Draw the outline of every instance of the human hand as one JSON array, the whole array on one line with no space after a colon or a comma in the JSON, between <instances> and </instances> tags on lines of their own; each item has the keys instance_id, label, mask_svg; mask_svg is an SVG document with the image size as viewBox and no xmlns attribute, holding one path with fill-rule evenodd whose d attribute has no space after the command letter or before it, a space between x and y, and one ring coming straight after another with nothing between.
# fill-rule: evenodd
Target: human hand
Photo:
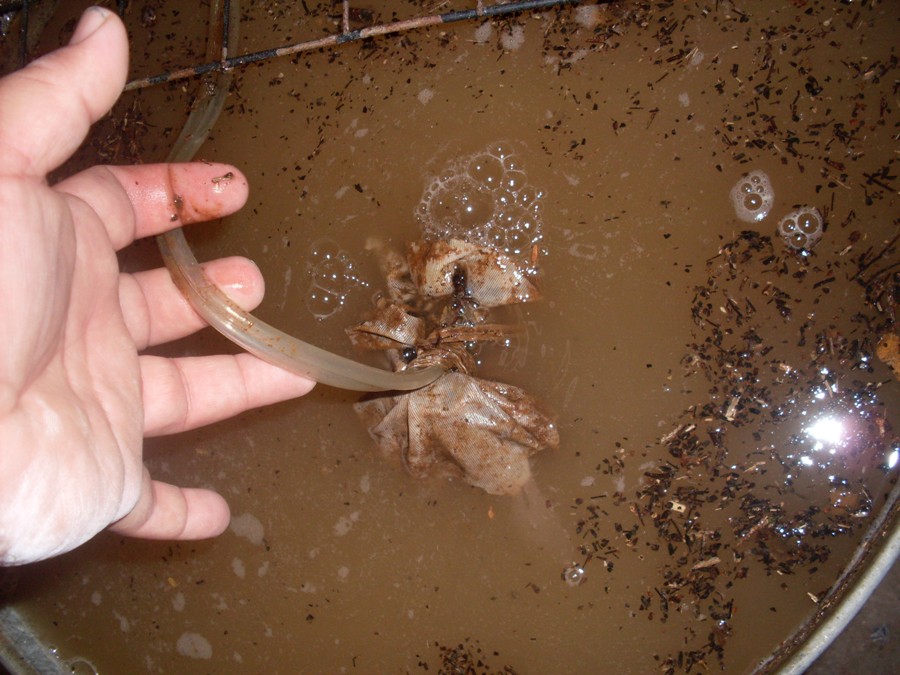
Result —
<instances>
[{"instance_id":1,"label":"human hand","mask_svg":"<svg viewBox=\"0 0 900 675\"><path fill-rule=\"evenodd\" d=\"M176 289L165 269L120 275L115 252L135 240L184 224L221 217L240 208L247 198L247 179L231 166L203 163L125 167L95 167L49 187L45 175L66 160L83 140L90 125L109 110L122 90L127 71L127 38L121 22L109 11L92 8L83 15L70 44L0 81L0 315L3 319L0 359L0 564L21 564L71 550L107 526L118 533L145 538L192 539L217 535L229 525L228 507L219 495L207 490L178 487L152 480L142 463L142 437L196 428L254 407L302 395L314 385L310 380L282 371L247 354L171 359L138 354L144 348L187 335L206 325ZM206 265L206 274L244 308L251 309L262 300L264 282L250 260L229 257ZM227 181L211 181L231 171L235 177Z\"/></svg>"}]
</instances>

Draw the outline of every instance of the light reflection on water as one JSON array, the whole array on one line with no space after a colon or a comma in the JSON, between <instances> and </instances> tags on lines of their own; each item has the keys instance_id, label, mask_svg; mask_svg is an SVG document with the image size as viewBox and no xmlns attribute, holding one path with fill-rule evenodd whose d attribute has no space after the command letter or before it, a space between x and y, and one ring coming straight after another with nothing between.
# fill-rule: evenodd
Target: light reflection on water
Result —
<instances>
[{"instance_id":1,"label":"light reflection on water","mask_svg":"<svg viewBox=\"0 0 900 675\"><path fill-rule=\"evenodd\" d=\"M829 415L821 418L806 427L805 433L816 441L812 449L819 451L828 447L830 452L834 453L837 446L843 445L846 439L843 419L836 416Z\"/></svg>"}]
</instances>

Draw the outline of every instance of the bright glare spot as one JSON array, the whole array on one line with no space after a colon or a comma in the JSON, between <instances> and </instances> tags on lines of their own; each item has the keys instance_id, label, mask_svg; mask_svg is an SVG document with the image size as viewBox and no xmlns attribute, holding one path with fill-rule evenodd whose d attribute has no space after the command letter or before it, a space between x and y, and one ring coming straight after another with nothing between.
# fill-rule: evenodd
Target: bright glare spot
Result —
<instances>
[{"instance_id":1,"label":"bright glare spot","mask_svg":"<svg viewBox=\"0 0 900 675\"><path fill-rule=\"evenodd\" d=\"M837 445L842 441L844 433L843 423L839 419L832 417L825 417L820 419L805 429L806 433L818 442L815 449L821 449L825 444L832 445Z\"/></svg>"},{"instance_id":2,"label":"bright glare spot","mask_svg":"<svg viewBox=\"0 0 900 675\"><path fill-rule=\"evenodd\" d=\"M887 462L889 468L894 468L897 464L900 457L900 450L894 448L890 453L888 457Z\"/></svg>"},{"instance_id":3,"label":"bright glare spot","mask_svg":"<svg viewBox=\"0 0 900 675\"><path fill-rule=\"evenodd\" d=\"M800 460L802 465L806 466L810 466L813 465L813 461L811 457L807 456L801 456Z\"/></svg>"}]
</instances>

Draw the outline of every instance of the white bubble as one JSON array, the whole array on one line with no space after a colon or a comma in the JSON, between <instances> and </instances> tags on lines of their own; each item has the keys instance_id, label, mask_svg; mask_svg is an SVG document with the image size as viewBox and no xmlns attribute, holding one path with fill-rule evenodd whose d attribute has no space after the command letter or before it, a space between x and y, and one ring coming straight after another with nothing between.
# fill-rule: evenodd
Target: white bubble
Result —
<instances>
[{"instance_id":1,"label":"white bubble","mask_svg":"<svg viewBox=\"0 0 900 675\"><path fill-rule=\"evenodd\" d=\"M504 155L503 160L504 168L508 171L516 171L523 170L518 160L513 155L508 153L509 154Z\"/></svg>"},{"instance_id":2,"label":"white bubble","mask_svg":"<svg viewBox=\"0 0 900 675\"><path fill-rule=\"evenodd\" d=\"M230 528L237 536L242 537L254 544L259 545L263 543L264 533L264 527L259 519L249 513L245 513L238 516L233 517L230 524Z\"/></svg>"},{"instance_id":3,"label":"white bubble","mask_svg":"<svg viewBox=\"0 0 900 675\"><path fill-rule=\"evenodd\" d=\"M753 212L758 212L763 205L763 198L761 195L754 193L750 193L745 195L742 201L745 210Z\"/></svg>"},{"instance_id":4,"label":"white bubble","mask_svg":"<svg viewBox=\"0 0 900 675\"><path fill-rule=\"evenodd\" d=\"M510 170L505 173L503 177L503 184L510 192L515 193L525 187L525 180L526 176L523 171L515 170Z\"/></svg>"},{"instance_id":5,"label":"white bubble","mask_svg":"<svg viewBox=\"0 0 900 675\"><path fill-rule=\"evenodd\" d=\"M450 164L426 186L421 200L414 212L427 238L439 239L458 238L476 244L494 247L513 257L520 257L532 262L534 246L542 240L542 222L540 204L543 197L542 191L528 184L527 174L510 147L503 143L495 143L483 151Z\"/></svg>"},{"instance_id":6,"label":"white bubble","mask_svg":"<svg viewBox=\"0 0 900 675\"><path fill-rule=\"evenodd\" d=\"M738 218L746 222L758 222L764 219L770 211L774 200L774 194L769 177L762 170L753 170L744 176L735 184L730 193L731 200Z\"/></svg>"},{"instance_id":7,"label":"white bubble","mask_svg":"<svg viewBox=\"0 0 900 675\"><path fill-rule=\"evenodd\" d=\"M433 99L434 95L433 89L425 88L418 93L417 99L421 104L426 105Z\"/></svg>"},{"instance_id":8,"label":"white bubble","mask_svg":"<svg viewBox=\"0 0 900 675\"><path fill-rule=\"evenodd\" d=\"M477 44L483 44L489 41L493 33L493 25L489 20L477 27L474 33L474 42Z\"/></svg>"},{"instance_id":9,"label":"white bubble","mask_svg":"<svg viewBox=\"0 0 900 675\"><path fill-rule=\"evenodd\" d=\"M505 50L512 51L516 50L521 47L525 40L525 34L524 27L519 25L513 25L509 30L502 33L500 37L501 45Z\"/></svg>"},{"instance_id":10,"label":"white bubble","mask_svg":"<svg viewBox=\"0 0 900 675\"><path fill-rule=\"evenodd\" d=\"M583 567L574 562L563 570L562 576L566 584L571 587L576 587L582 584L586 581L586 573Z\"/></svg>"},{"instance_id":11,"label":"white bubble","mask_svg":"<svg viewBox=\"0 0 900 675\"><path fill-rule=\"evenodd\" d=\"M505 189L497 192L495 199L498 206L502 208L508 207L516 202L516 194L510 191Z\"/></svg>"},{"instance_id":12,"label":"white bubble","mask_svg":"<svg viewBox=\"0 0 900 675\"><path fill-rule=\"evenodd\" d=\"M191 632L184 632L178 639L176 643L176 651L183 656L196 659L210 659L212 655L212 647L208 640L200 634Z\"/></svg>"},{"instance_id":13,"label":"white bubble","mask_svg":"<svg viewBox=\"0 0 900 675\"><path fill-rule=\"evenodd\" d=\"M477 155L469 162L468 172L480 187L482 186L488 189L495 189L499 186L503 176L504 168L500 159L486 153Z\"/></svg>"},{"instance_id":14,"label":"white bubble","mask_svg":"<svg viewBox=\"0 0 900 675\"><path fill-rule=\"evenodd\" d=\"M528 249L531 243L525 233L513 230L507 233L506 242L506 251L516 256L522 256Z\"/></svg>"},{"instance_id":15,"label":"white bubble","mask_svg":"<svg viewBox=\"0 0 900 675\"><path fill-rule=\"evenodd\" d=\"M538 202L541 197L541 193L530 186L525 186L517 192L516 199L517 203L523 207L528 207Z\"/></svg>"},{"instance_id":16,"label":"white bubble","mask_svg":"<svg viewBox=\"0 0 900 675\"><path fill-rule=\"evenodd\" d=\"M576 22L583 27L588 29L592 29L599 23L602 9L597 5L584 5L582 6L577 6L574 13Z\"/></svg>"},{"instance_id":17,"label":"white bubble","mask_svg":"<svg viewBox=\"0 0 900 675\"><path fill-rule=\"evenodd\" d=\"M307 294L306 302L307 308L314 317L320 320L323 320L333 315L343 307L344 297L330 292L317 286L311 286Z\"/></svg>"},{"instance_id":18,"label":"white bubble","mask_svg":"<svg viewBox=\"0 0 900 675\"><path fill-rule=\"evenodd\" d=\"M824 222L821 214L815 207L803 206L783 217L776 230L789 247L798 250L811 250L818 242L824 233Z\"/></svg>"},{"instance_id":19,"label":"white bubble","mask_svg":"<svg viewBox=\"0 0 900 675\"><path fill-rule=\"evenodd\" d=\"M308 251L306 263L306 271L309 281L306 296L306 304L309 311L319 320L323 320L333 315L342 308L350 291L357 287L368 285L356 275L355 265L349 255L332 240L325 238L313 243Z\"/></svg>"}]
</instances>

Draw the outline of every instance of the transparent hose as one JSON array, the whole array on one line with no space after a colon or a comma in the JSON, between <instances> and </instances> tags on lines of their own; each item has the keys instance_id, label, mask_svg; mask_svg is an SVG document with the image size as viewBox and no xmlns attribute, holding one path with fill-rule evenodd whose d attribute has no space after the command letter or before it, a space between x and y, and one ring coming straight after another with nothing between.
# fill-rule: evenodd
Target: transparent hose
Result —
<instances>
[{"instance_id":1,"label":"transparent hose","mask_svg":"<svg viewBox=\"0 0 900 675\"><path fill-rule=\"evenodd\" d=\"M243 310L207 278L185 239L182 229L178 228L157 237L159 248L175 284L209 325L250 353L272 364L322 383L339 388L360 391L411 390L427 385L436 380L444 371L440 366L394 372L362 364L308 344L273 327ZM232 80L231 71L223 70L218 73L213 84L201 83L202 92L168 158L170 162L190 161L207 137L219 116ZM215 0L211 6L209 51L211 58L225 58L224 45L236 46L238 30L239 0Z\"/></svg>"}]
</instances>

